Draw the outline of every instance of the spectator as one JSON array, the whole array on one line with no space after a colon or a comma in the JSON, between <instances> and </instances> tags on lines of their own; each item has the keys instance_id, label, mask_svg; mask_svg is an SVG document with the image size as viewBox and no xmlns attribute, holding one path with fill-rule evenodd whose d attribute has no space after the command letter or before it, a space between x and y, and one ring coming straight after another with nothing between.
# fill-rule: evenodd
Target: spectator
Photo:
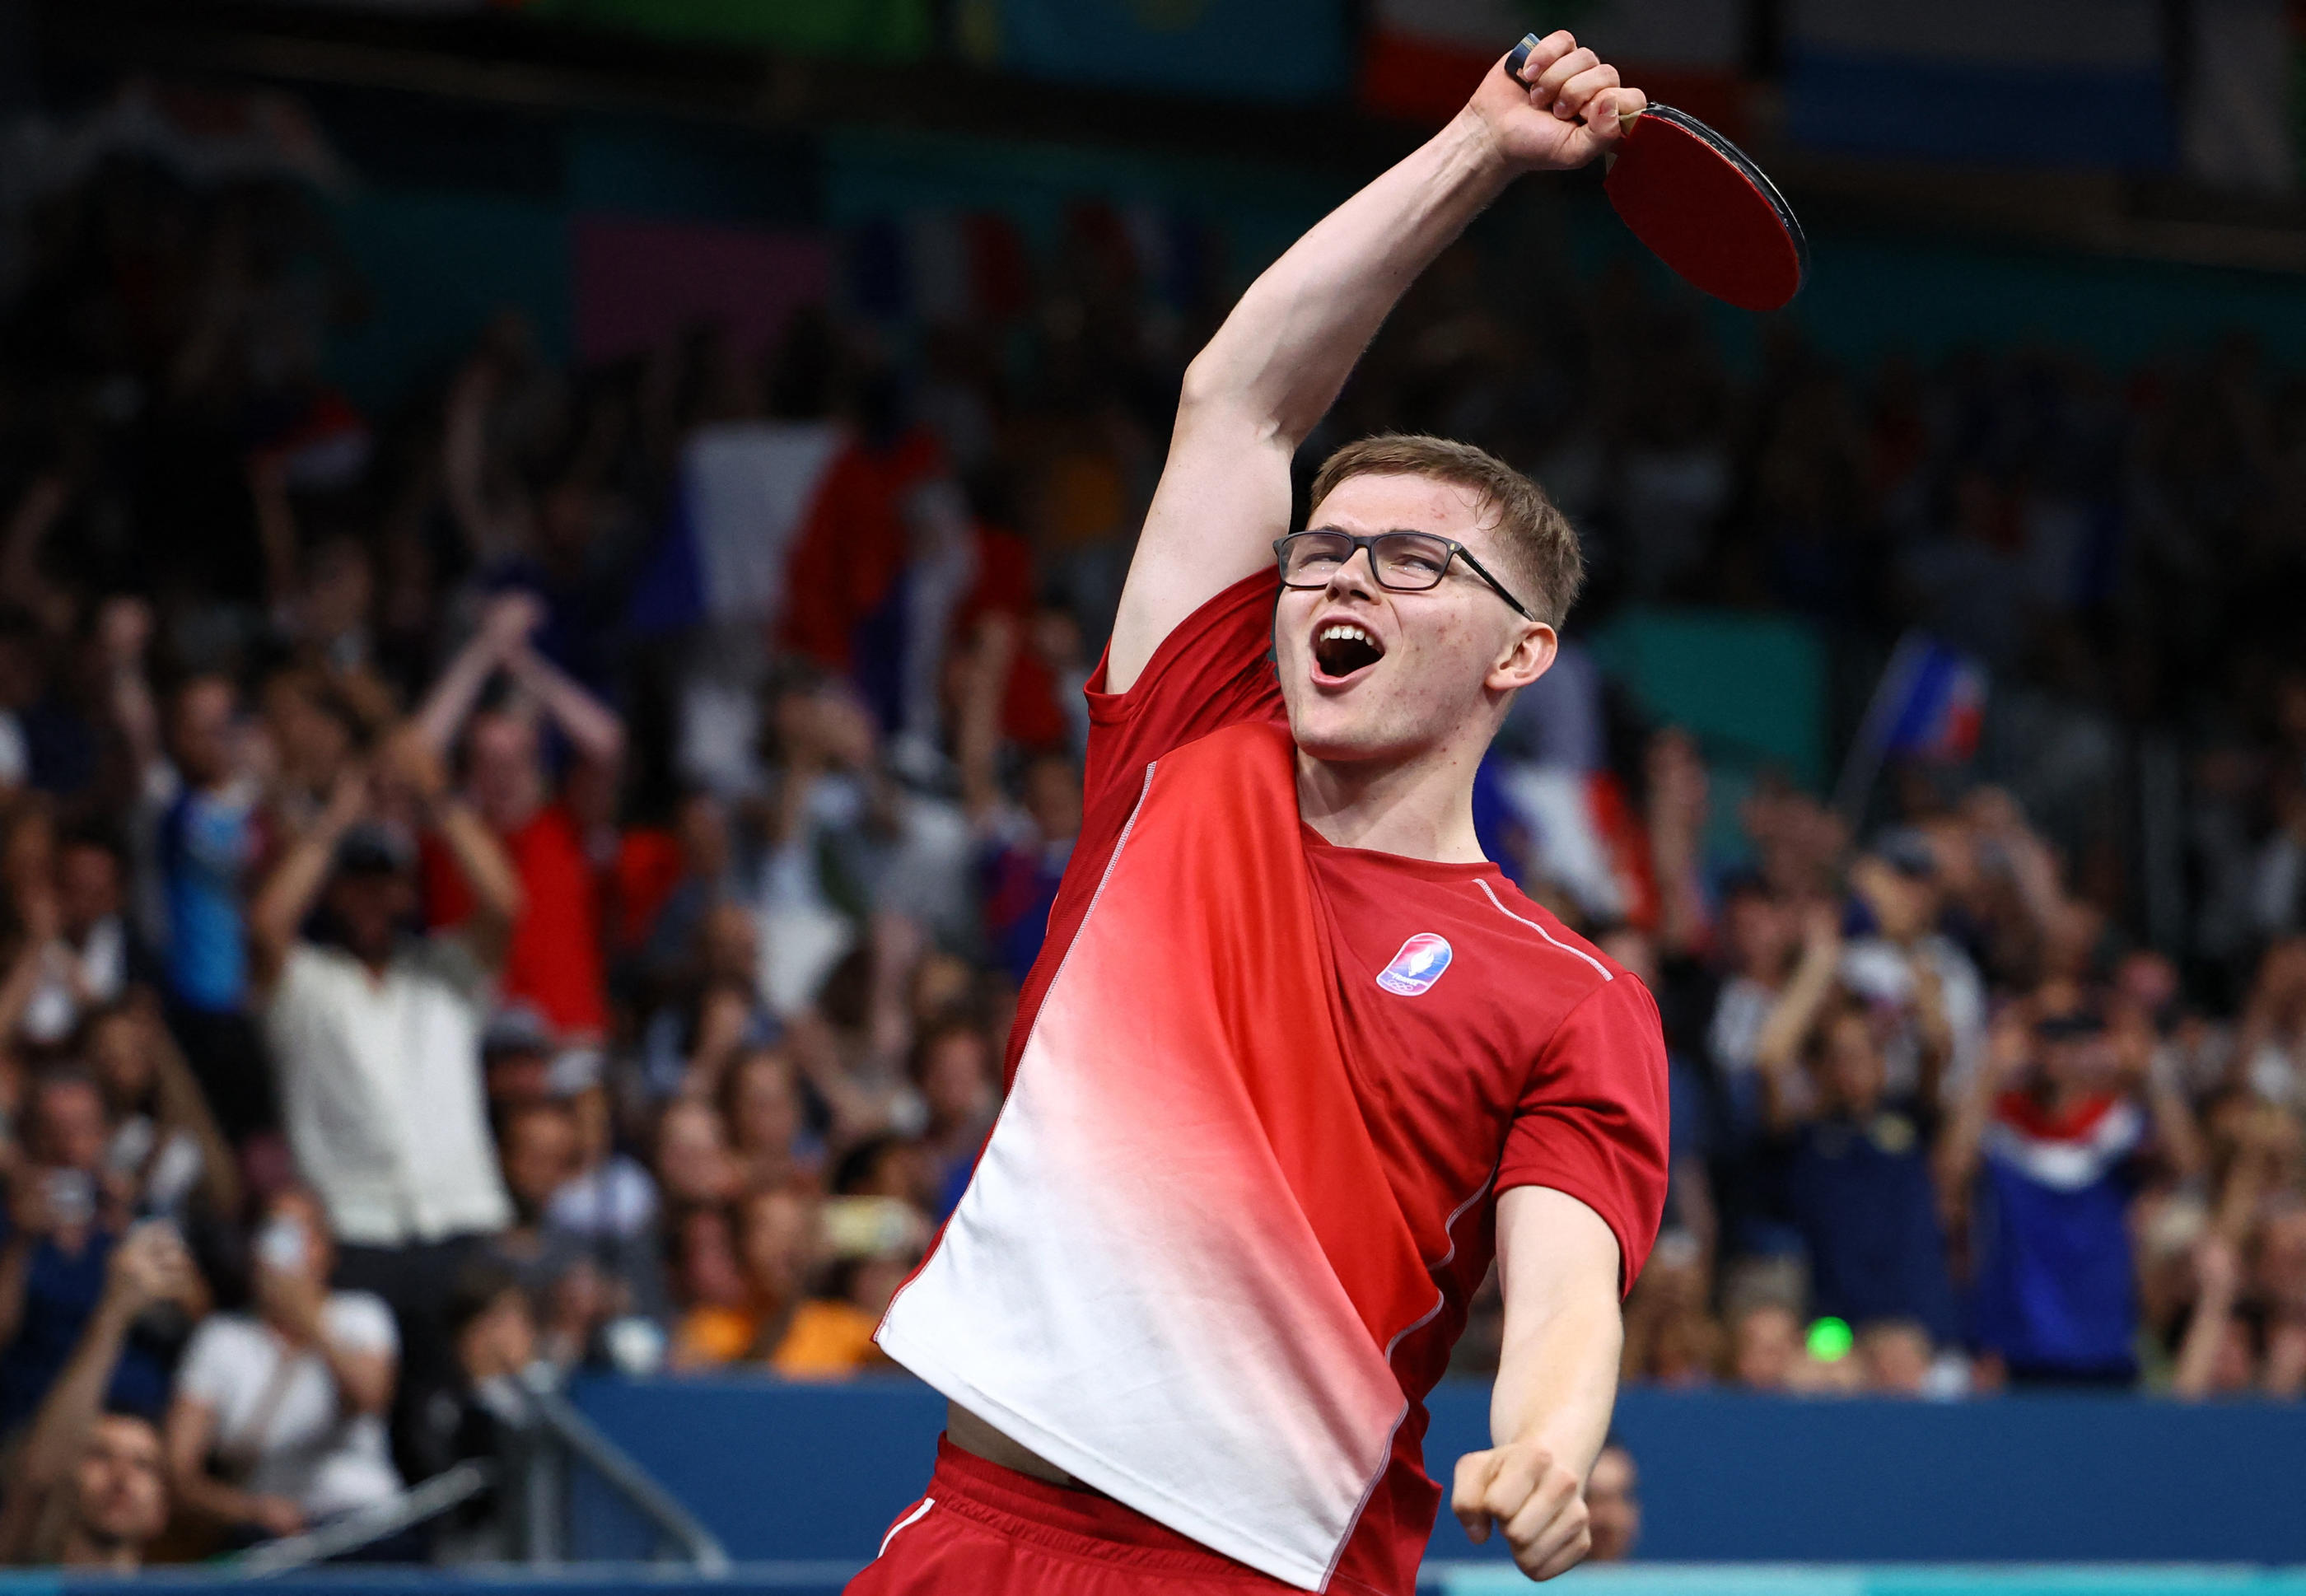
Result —
<instances>
[{"instance_id":1,"label":"spectator","mask_svg":"<svg viewBox=\"0 0 2306 1596\"><path fill-rule=\"evenodd\" d=\"M82 1027L81 1048L102 1095L111 1131L103 1163L107 1175L124 1183L133 1212L181 1218L196 1204L209 1218L225 1219L240 1212L240 1182L235 1160L189 1070L148 993L93 1012Z\"/></svg>"},{"instance_id":2,"label":"spectator","mask_svg":"<svg viewBox=\"0 0 2306 1596\"><path fill-rule=\"evenodd\" d=\"M2127 1217L2144 1153L2153 1145L2182 1174L2199 1167L2191 1115L2167 1086L2150 1082L2151 1042L2136 1035L2109 1036L2100 1015L2054 989L2037 1000L2033 1016L2015 1011L1998 1025L1986 1066L1974 1079L1941 1149L1945 1189L1958 1199L1970 1198L1978 1342L2002 1360L2013 1384L2127 1385L2135 1378L2136 1294Z\"/></svg>"},{"instance_id":3,"label":"spectator","mask_svg":"<svg viewBox=\"0 0 2306 1596\"><path fill-rule=\"evenodd\" d=\"M169 701L167 758L146 763L146 787L157 806L156 858L166 912L166 954L173 1009L169 1019L219 1120L235 1138L271 1126L278 1117L259 1037L250 1019L244 897L247 875L257 857L259 787L242 742L236 688L225 676L201 674L181 684Z\"/></svg>"},{"instance_id":4,"label":"spectator","mask_svg":"<svg viewBox=\"0 0 2306 1596\"><path fill-rule=\"evenodd\" d=\"M733 1153L744 1166L746 1185L754 1189L805 1182L818 1173L824 1151L806 1128L800 1088L790 1059L773 1048L756 1048L740 1055L723 1078L722 1118L733 1139Z\"/></svg>"},{"instance_id":5,"label":"spectator","mask_svg":"<svg viewBox=\"0 0 2306 1596\"><path fill-rule=\"evenodd\" d=\"M617 715L530 645L529 635L542 620L542 606L525 593L513 593L492 602L480 630L445 670L414 720L417 738L442 759L462 740L466 798L500 840L517 870L523 902L506 955L500 990L508 999L532 1003L563 1037L600 1037L608 1027L602 950L604 924L581 828L568 806L556 800L546 770L538 713L568 741L581 763L612 772L623 755L624 729ZM459 925L474 910L474 898L453 845L428 837L425 852L425 883L429 919L436 927ZM517 702L475 713L488 683L501 670L522 695Z\"/></svg>"},{"instance_id":6,"label":"spectator","mask_svg":"<svg viewBox=\"0 0 2306 1596\"><path fill-rule=\"evenodd\" d=\"M1585 1492L1591 1547L1586 1560L1596 1563L1625 1562L1633 1557L1640 1537L1643 1510L1638 1492L1639 1471L1630 1452L1620 1439L1612 1434L1596 1457L1587 1479Z\"/></svg>"},{"instance_id":7,"label":"spectator","mask_svg":"<svg viewBox=\"0 0 2306 1596\"><path fill-rule=\"evenodd\" d=\"M446 787L439 763L422 739L403 736L391 742L383 771L346 773L320 820L291 844L262 888L252 917L256 973L281 1082L290 1147L320 1200L339 1248L339 1284L381 1296L392 1308L402 1339L399 1433L414 1434L408 1417L454 1378L440 1310L457 1265L511 1216L488 1139L480 1058L482 998L519 908L519 884L489 827ZM400 926L414 908L414 861L406 843L375 817L380 804L414 805L452 849L475 900L475 912L458 931L405 939ZM300 929L315 904L324 909L332 940L307 941Z\"/></svg>"},{"instance_id":8,"label":"spectator","mask_svg":"<svg viewBox=\"0 0 2306 1596\"><path fill-rule=\"evenodd\" d=\"M185 1352L166 1429L167 1464L176 1501L241 1541L295 1534L397 1496L402 1483L390 1457L384 1417L392 1405L399 1347L391 1313L381 1299L367 1292L329 1290L336 1260L325 1215L314 1197L292 1187L266 1204L252 1250L253 1314L218 1314L201 1324Z\"/></svg>"},{"instance_id":9,"label":"spectator","mask_svg":"<svg viewBox=\"0 0 2306 1596\"><path fill-rule=\"evenodd\" d=\"M803 1301L803 1287L817 1258L817 1208L811 1198L789 1189L773 1189L753 1193L736 1205L735 1247L739 1276L737 1294L715 1292L717 1299L694 1305L676 1333L674 1356L676 1367L698 1368L744 1361L769 1361L784 1339Z\"/></svg>"},{"instance_id":10,"label":"spectator","mask_svg":"<svg viewBox=\"0 0 2306 1596\"><path fill-rule=\"evenodd\" d=\"M104 1159L110 1135L100 1090L86 1075L51 1072L32 1085L27 1097L25 1160L12 1182L5 1245L0 1251L0 1430L13 1430L30 1417L81 1342L106 1290L109 1257L129 1225L126 1182L105 1178ZM157 1416L165 1400L168 1347L156 1325L145 1324L117 1355L106 1402L125 1410Z\"/></svg>"},{"instance_id":11,"label":"spectator","mask_svg":"<svg viewBox=\"0 0 2306 1596\"><path fill-rule=\"evenodd\" d=\"M161 1437L149 1416L107 1409L104 1400L133 1324L156 1304L193 1302L201 1294L191 1259L168 1226L152 1223L141 1227L110 1253L100 1302L7 1472L4 1500L0 1500L0 1563L47 1565L118 1575L135 1572L167 1523L170 1508Z\"/></svg>"},{"instance_id":12,"label":"spectator","mask_svg":"<svg viewBox=\"0 0 2306 1596\"><path fill-rule=\"evenodd\" d=\"M1920 1322L1939 1344L1953 1344L1959 1329L1928 1155L1934 1116L1927 1089L1892 1096L1872 1014L1841 997L1836 974L1846 963L1833 909L1817 903L1806 917L1801 960L1765 1023L1755 1048L1769 1126L1780 1139L1786 1213L1807 1251L1815 1311L1857 1324L1883 1318ZM1929 1051L1921 1067L1927 1080L1943 1055L1945 1028L1936 1017L1934 981L1926 974L1918 988Z\"/></svg>"}]
</instances>

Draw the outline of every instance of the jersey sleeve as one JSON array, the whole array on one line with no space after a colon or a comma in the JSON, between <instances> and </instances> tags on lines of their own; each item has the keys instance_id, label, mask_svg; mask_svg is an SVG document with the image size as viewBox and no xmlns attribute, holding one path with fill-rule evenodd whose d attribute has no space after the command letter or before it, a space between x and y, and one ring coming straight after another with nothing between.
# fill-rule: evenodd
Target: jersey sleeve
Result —
<instances>
[{"instance_id":1,"label":"jersey sleeve","mask_svg":"<svg viewBox=\"0 0 2306 1596\"><path fill-rule=\"evenodd\" d=\"M1240 581L1214 596L1169 633L1126 693L1101 691L1107 665L1101 659L1086 688L1090 723L1085 783L1090 802L1117 785L1133 793L1146 764L1189 742L1242 721L1277 719L1284 713L1277 679L1269 655L1277 573L1268 569Z\"/></svg>"},{"instance_id":2,"label":"jersey sleeve","mask_svg":"<svg viewBox=\"0 0 2306 1596\"><path fill-rule=\"evenodd\" d=\"M1658 1010L1651 994L1636 978L1621 971L1579 1003L1558 1027L1542 1052L1507 1131L1495 1189L1541 1186L1563 1191L1596 1211L1616 1235L1621 1252L1621 1288L1629 1292L1658 1233L1666 1193L1669 1148L1668 1071Z\"/></svg>"}]
</instances>

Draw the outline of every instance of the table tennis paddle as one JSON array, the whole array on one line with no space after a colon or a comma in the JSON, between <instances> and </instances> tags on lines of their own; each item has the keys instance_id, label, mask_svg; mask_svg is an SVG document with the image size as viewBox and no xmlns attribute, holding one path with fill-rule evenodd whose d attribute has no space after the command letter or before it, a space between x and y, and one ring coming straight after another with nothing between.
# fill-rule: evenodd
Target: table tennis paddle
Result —
<instances>
[{"instance_id":1,"label":"table tennis paddle","mask_svg":"<svg viewBox=\"0 0 2306 1596\"><path fill-rule=\"evenodd\" d=\"M1806 280L1808 263L1806 239L1789 204L1765 174L1731 141L1687 113L1654 103L1629 121L1610 160L1603 188L1621 220L1663 263L1695 287L1740 308L1759 312L1778 310L1792 299ZM1506 58L1505 70L1519 82L1522 67L1539 41L1534 33L1525 38Z\"/></svg>"}]
</instances>

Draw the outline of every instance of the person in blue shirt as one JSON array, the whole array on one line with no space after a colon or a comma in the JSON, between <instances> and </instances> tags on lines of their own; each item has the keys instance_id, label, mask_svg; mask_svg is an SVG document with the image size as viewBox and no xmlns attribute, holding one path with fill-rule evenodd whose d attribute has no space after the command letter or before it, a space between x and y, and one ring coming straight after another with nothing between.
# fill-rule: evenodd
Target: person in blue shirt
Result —
<instances>
[{"instance_id":1,"label":"person in blue shirt","mask_svg":"<svg viewBox=\"0 0 2306 1596\"><path fill-rule=\"evenodd\" d=\"M230 679L205 674L183 682L170 699L167 761L156 763L147 781L160 807L154 840L166 932L165 960L172 1026L223 1127L235 1139L275 1122L269 1071L246 1007L249 986L245 929L245 884L258 843L258 788L239 772L235 747L237 695Z\"/></svg>"},{"instance_id":2,"label":"person in blue shirt","mask_svg":"<svg viewBox=\"0 0 2306 1596\"><path fill-rule=\"evenodd\" d=\"M1995 1026L1986 1063L1968 1086L1947 1137L1943 1156L1947 1189L1969 1201L1975 1340L1999 1359L2013 1386L2128 1386L2135 1380L2138 1306L2128 1216L2147 1157L2157 1154L2180 1177L2199 1168L2201 1156L2191 1114L2172 1083L2154 1078L2152 1033L2133 1023L2114 1030L2080 993L2057 986L2011 1009Z\"/></svg>"},{"instance_id":3,"label":"person in blue shirt","mask_svg":"<svg viewBox=\"0 0 2306 1596\"><path fill-rule=\"evenodd\" d=\"M1784 1219L1801 1238L1811 1271L1812 1311L1857 1324L1905 1320L1922 1325L1938 1347L1956 1343L1960 1328L1930 1161L1934 1093L1926 1088L1945 1058L1945 1026L1935 1015L1934 986L1920 984L1926 1051L1925 1091L1892 1095L1874 1016L1838 984L1842 945L1836 909L1822 902L1807 917L1801 960L1762 1027L1755 1053Z\"/></svg>"}]
</instances>

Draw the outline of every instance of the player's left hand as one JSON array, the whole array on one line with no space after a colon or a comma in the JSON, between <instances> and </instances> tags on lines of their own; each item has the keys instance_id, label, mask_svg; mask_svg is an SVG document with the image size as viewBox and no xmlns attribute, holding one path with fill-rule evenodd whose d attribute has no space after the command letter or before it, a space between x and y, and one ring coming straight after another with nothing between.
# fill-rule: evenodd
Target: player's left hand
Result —
<instances>
[{"instance_id":1,"label":"player's left hand","mask_svg":"<svg viewBox=\"0 0 2306 1596\"><path fill-rule=\"evenodd\" d=\"M1580 47L1568 30L1559 30L1541 40L1521 65L1518 81L1500 64L1487 73L1467 107L1484 124L1501 158L1517 168L1564 170L1577 168L1617 147L1630 119L1647 107L1646 96L1639 90L1621 86L1618 68L1601 61L1592 49Z\"/></svg>"},{"instance_id":2,"label":"player's left hand","mask_svg":"<svg viewBox=\"0 0 2306 1596\"><path fill-rule=\"evenodd\" d=\"M1501 1528L1518 1567L1532 1580L1548 1580L1575 1566L1591 1549L1591 1539L1581 1478L1539 1443L1524 1442L1465 1455L1456 1464L1451 1506L1473 1543L1486 1543L1493 1523Z\"/></svg>"}]
</instances>

